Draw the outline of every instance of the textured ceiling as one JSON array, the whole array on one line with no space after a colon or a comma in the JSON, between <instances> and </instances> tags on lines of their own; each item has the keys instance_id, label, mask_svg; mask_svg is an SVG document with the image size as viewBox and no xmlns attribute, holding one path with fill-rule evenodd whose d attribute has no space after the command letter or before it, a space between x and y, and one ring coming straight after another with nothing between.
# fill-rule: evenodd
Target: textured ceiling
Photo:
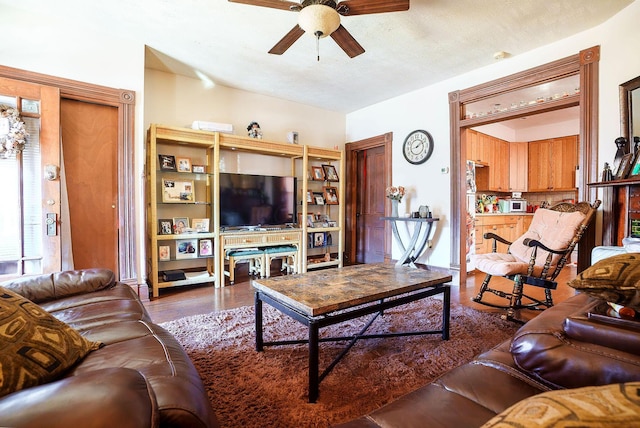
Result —
<instances>
[{"instance_id":1,"label":"textured ceiling","mask_svg":"<svg viewBox=\"0 0 640 428\"><path fill-rule=\"evenodd\" d=\"M270 55L266 52L297 23L297 12L259 7L217 0L114 0L99 2L83 0L0 0L0 4L37 12L71 22L81 31L83 21L91 30L114 34L114 28L126 38L147 45L147 67L189 76L205 76L217 84L289 100L330 110L347 113L492 63L495 51L504 51L516 55L591 28L605 21L629 4L633 0L411 0L410 11L342 18L342 23L367 52L351 60L329 37L320 41L320 62L316 61L316 40L305 33L283 56Z\"/></svg>"}]
</instances>

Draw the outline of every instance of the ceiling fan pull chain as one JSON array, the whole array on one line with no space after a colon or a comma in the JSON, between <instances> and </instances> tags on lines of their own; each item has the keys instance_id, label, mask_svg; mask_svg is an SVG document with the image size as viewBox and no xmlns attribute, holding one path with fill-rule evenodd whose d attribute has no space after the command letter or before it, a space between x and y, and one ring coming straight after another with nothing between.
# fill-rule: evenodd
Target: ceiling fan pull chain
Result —
<instances>
[{"instance_id":1,"label":"ceiling fan pull chain","mask_svg":"<svg viewBox=\"0 0 640 428\"><path fill-rule=\"evenodd\" d=\"M323 33L321 31L317 31L315 32L316 38L316 44L317 58L318 63L320 58L319 53L319 40Z\"/></svg>"}]
</instances>

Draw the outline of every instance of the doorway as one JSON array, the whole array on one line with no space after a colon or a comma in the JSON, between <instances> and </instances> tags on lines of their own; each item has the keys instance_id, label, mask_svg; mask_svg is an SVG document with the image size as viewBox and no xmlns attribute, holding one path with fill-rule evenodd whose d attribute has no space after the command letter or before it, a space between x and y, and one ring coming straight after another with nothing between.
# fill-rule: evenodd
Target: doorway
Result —
<instances>
[{"instance_id":1,"label":"doorway","mask_svg":"<svg viewBox=\"0 0 640 428\"><path fill-rule=\"evenodd\" d=\"M452 223L451 236L451 253L452 267L460 269L460 283L465 284L467 275L466 260L466 232L462 227L466 222L466 142L461 136L464 129L482 125L568 107L576 105L580 108L579 156L578 160L579 170L576 176L578 191L578 199L592 201L595 197L595 189L588 189L586 184L597 178L597 116L599 45L569 57L490 82L460 91L449 93L450 108L451 146L452 171L451 178L452 200L452 216L458 220ZM525 106L521 109L499 111L494 114L472 117L466 115L465 110L468 105L478 101L506 95L518 91L549 83L570 76L578 76L580 84L579 91L572 97L563 98L547 103L543 102ZM588 267L591 248L595 245L595 225L592 224L582 238L578 254L578 272Z\"/></svg>"},{"instance_id":2,"label":"doorway","mask_svg":"<svg viewBox=\"0 0 640 428\"><path fill-rule=\"evenodd\" d=\"M390 233L384 221L379 218L389 214L384 189L391 184L391 160L392 132L383 135L345 144L347 172L345 222L345 264L368 263L380 262L391 259L391 250Z\"/></svg>"}]
</instances>

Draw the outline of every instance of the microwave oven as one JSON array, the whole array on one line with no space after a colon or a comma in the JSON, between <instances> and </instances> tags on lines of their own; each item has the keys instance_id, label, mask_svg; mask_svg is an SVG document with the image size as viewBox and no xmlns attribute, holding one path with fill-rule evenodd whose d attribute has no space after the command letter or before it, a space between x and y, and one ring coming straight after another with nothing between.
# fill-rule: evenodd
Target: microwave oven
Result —
<instances>
[{"instance_id":1,"label":"microwave oven","mask_svg":"<svg viewBox=\"0 0 640 428\"><path fill-rule=\"evenodd\" d=\"M523 199L508 199L509 205L509 212L526 212L527 206L527 201Z\"/></svg>"}]
</instances>

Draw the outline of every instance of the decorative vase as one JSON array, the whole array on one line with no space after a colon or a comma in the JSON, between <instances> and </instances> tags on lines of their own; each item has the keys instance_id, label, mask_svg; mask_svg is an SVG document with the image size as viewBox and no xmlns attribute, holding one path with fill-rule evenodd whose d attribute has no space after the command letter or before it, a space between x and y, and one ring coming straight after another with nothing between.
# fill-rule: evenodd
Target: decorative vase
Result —
<instances>
[{"instance_id":1,"label":"decorative vase","mask_svg":"<svg viewBox=\"0 0 640 428\"><path fill-rule=\"evenodd\" d=\"M399 203L399 200L393 199L391 199L392 207L391 216L394 217L399 217L399 211L398 207Z\"/></svg>"}]
</instances>

